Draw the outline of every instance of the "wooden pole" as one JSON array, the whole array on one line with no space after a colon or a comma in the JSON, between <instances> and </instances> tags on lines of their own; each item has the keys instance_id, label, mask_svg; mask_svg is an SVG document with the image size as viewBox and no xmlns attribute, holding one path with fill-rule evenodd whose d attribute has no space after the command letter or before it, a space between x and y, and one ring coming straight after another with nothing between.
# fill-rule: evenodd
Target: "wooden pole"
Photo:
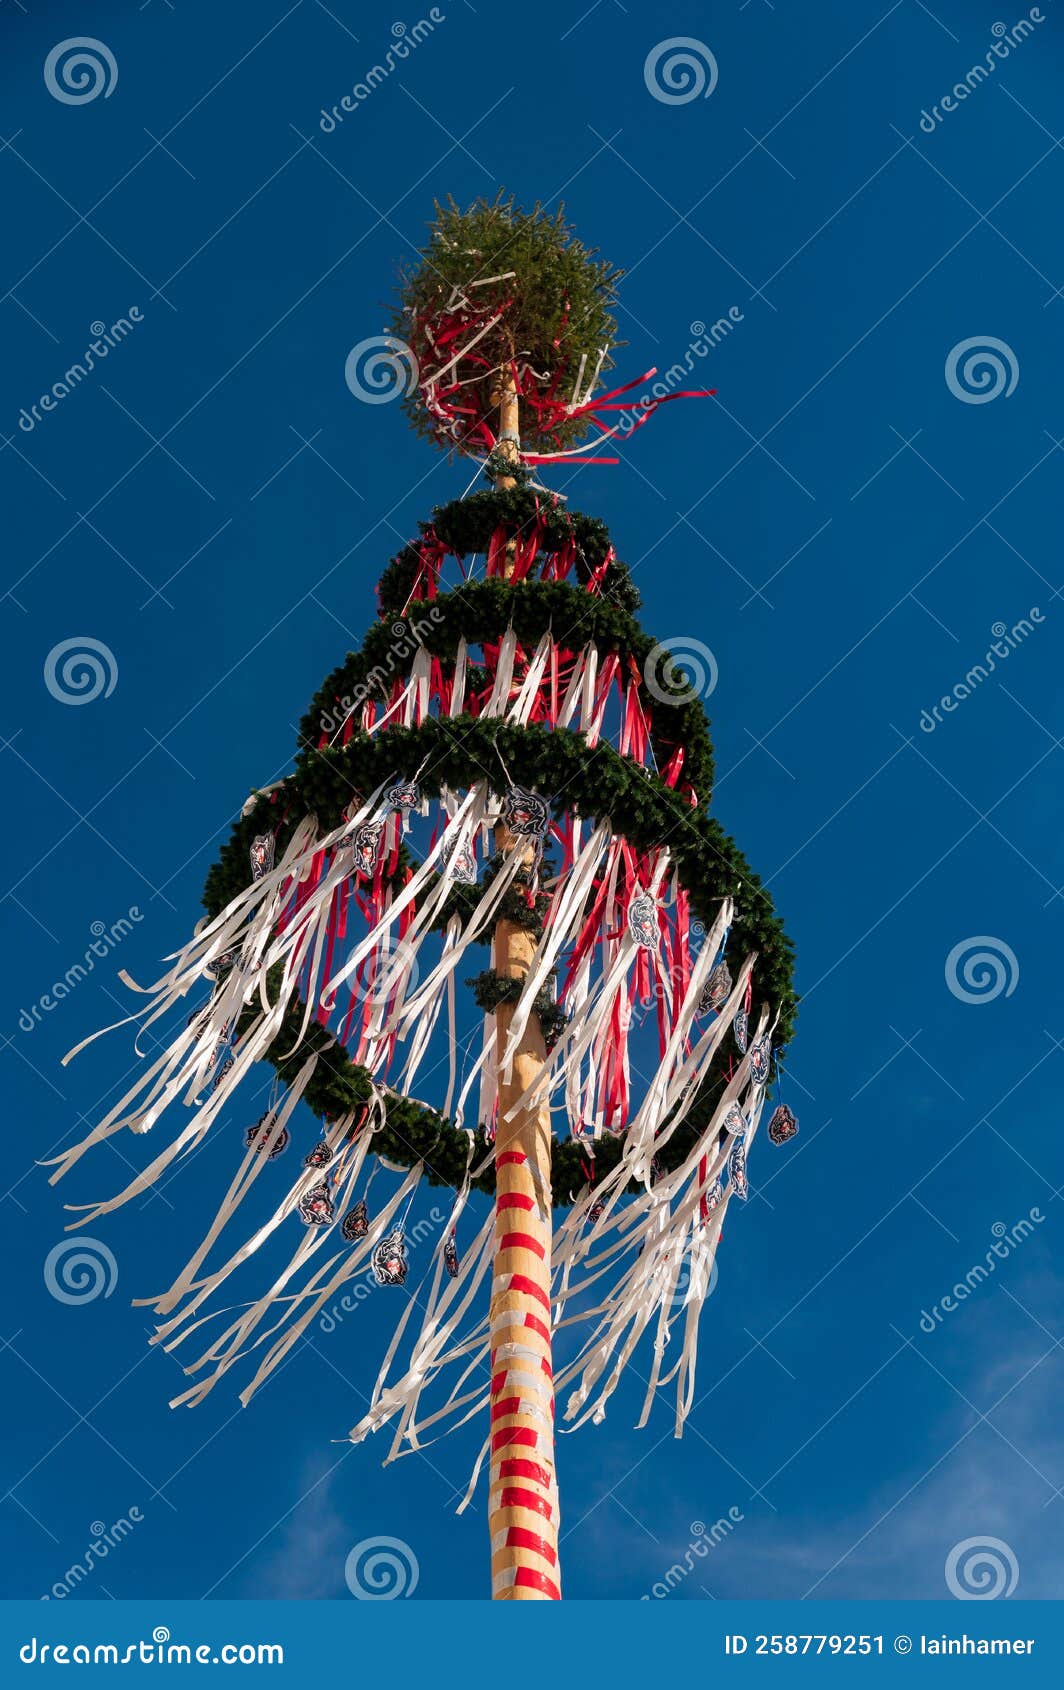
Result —
<instances>
[{"instance_id":1,"label":"wooden pole","mask_svg":"<svg viewBox=\"0 0 1064 1690\"><path fill-rule=\"evenodd\" d=\"M499 1068L496 1158L495 1250L490 1309L491 1344L489 1526L492 1550L492 1597L501 1600L547 1600L561 1597L558 1557L558 1497L554 1457L554 1396L551 1357L551 1136L549 1103L519 1110L512 1121L505 1118L534 1079L544 1059L545 1047L538 1017L532 1013L507 1075ZM494 967L501 976L522 980L527 976L537 944L533 933L502 919L494 932ZM510 378L498 390L500 454L518 462L518 398ZM512 835L501 823L495 834L500 852L520 851L527 866L534 862L535 843ZM503 1002L496 1011L497 1047L500 1060L507 1045L515 1005ZM503 475L495 481L499 489L514 486L513 478Z\"/></svg>"}]
</instances>

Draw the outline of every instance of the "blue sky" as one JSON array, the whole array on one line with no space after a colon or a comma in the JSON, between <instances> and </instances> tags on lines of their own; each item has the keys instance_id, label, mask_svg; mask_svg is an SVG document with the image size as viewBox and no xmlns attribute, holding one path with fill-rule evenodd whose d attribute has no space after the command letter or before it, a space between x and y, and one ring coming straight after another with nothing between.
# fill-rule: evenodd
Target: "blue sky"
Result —
<instances>
[{"instance_id":1,"label":"blue sky","mask_svg":"<svg viewBox=\"0 0 1064 1690\"><path fill-rule=\"evenodd\" d=\"M382 1471L377 1449L336 1443L361 1410L396 1309L382 1294L306 1345L245 1411L225 1386L194 1412L166 1408L182 1378L130 1302L167 1284L231 1170L241 1118L156 1197L94 1226L118 1266L113 1294L74 1306L49 1296L42 1271L72 1203L108 1194L126 1171L111 1151L51 1189L34 1161L82 1132L134 1058L121 1032L59 1069L68 1047L117 1014L119 966L144 979L196 920L203 877L247 790L284 769L306 700L372 619L375 578L421 515L464 490L469 474L411 437L396 407L360 405L343 381L348 351L382 329L396 265L420 239L434 196L563 199L582 235L624 267L621 374L683 360L698 324L740 314L703 366L720 400L667 409L624 448L620 466L549 473L575 506L603 515L644 596L643 622L658 637L704 639L717 658L715 811L768 881L797 946L802 1004L789 1084L802 1135L788 1151L755 1147L752 1202L731 1221L703 1325L698 1404L679 1444L664 1407L637 1433L638 1378L617 1395L606 1423L560 1441L566 1594L638 1599L685 1555L695 1522L742 1517L669 1597L940 1597L954 1546L992 1536L1015 1557L1020 1597L1060 1595L1061 1205L1059 947L1062 918L1060 642L1064 161L1055 134L1064 34L1057 7L950 111L940 101L1017 21L990 0L728 0L717 8L539 4L534 35L461 0L373 97L327 136L317 122L389 47L396 11L347 1L75 7L8 0L0 15L3 223L4 783L2 1055L8 1112L3 1397L11 1416L0 1521L9 1595L43 1595L87 1549L94 1524L144 1516L74 1596L343 1596L346 1553L360 1538L394 1535L417 1555L419 1598L484 1594L484 1508L453 1516L476 1442L462 1437ZM118 69L111 95L73 106L51 96L41 71L51 47L75 32L104 41ZM77 635L106 644L117 676L110 695L73 709L45 687L48 652ZM643 67L658 43L688 35L714 56L712 96L672 105L651 97ZM98 371L30 430L18 420L107 323L137 306L142 318ZM19 1020L106 927L137 908L130 935L68 999L25 1029ZM1002 989L965 1002L946 983L950 953L983 936L1002 960ZM929 1333L920 1319L1033 1208L1031 1235ZM966 341L995 343L1006 390L990 399L946 380L949 355ZM931 733L920 720L1023 617L1031 630Z\"/></svg>"}]
</instances>

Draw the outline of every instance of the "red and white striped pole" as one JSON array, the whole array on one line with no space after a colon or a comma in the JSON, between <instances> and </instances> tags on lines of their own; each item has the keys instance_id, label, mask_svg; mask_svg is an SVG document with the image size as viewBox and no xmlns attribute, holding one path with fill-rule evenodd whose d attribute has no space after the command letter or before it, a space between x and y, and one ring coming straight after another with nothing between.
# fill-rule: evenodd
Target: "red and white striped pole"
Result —
<instances>
[{"instance_id":1,"label":"red and white striped pole","mask_svg":"<svg viewBox=\"0 0 1064 1690\"><path fill-rule=\"evenodd\" d=\"M554 1395L551 1350L551 1133L549 1104L518 1110L511 1121L506 1117L534 1080L546 1053L538 1017L532 1012L507 1075L500 1068L495 1156L496 1178L495 1243L490 1318L491 1343L489 1524L492 1554L492 1598L503 1600L557 1600L561 1595L558 1555L558 1496L554 1458ZM537 945L533 933L502 919L494 933L494 968L502 977L525 979ZM499 450L515 459L518 451L518 400L511 383L499 395ZM506 1048L515 1005L503 1002L496 1011L497 1047L500 1059ZM496 838L500 851L520 850L531 865L535 846L499 827ZM514 484L504 475L495 483L500 489Z\"/></svg>"}]
</instances>

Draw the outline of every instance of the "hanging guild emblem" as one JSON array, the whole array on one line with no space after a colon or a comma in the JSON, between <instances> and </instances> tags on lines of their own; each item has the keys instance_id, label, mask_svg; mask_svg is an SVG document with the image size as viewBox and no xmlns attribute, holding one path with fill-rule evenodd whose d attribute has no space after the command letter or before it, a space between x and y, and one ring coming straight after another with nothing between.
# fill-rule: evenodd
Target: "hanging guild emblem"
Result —
<instances>
[{"instance_id":1,"label":"hanging guild emblem","mask_svg":"<svg viewBox=\"0 0 1064 1690\"><path fill-rule=\"evenodd\" d=\"M304 1160L304 1167L317 1169L327 1166L332 1159L333 1153L328 1143L323 1139L308 1153Z\"/></svg>"},{"instance_id":2,"label":"hanging guild emblem","mask_svg":"<svg viewBox=\"0 0 1064 1690\"><path fill-rule=\"evenodd\" d=\"M253 882L257 882L270 872L274 866L275 842L274 835L268 833L255 836L250 847L250 862Z\"/></svg>"},{"instance_id":3,"label":"hanging guild emblem","mask_svg":"<svg viewBox=\"0 0 1064 1690\"><path fill-rule=\"evenodd\" d=\"M748 1197L747 1160L743 1138L736 1138L729 1156L729 1177L732 1190L735 1196L742 1201L746 1201Z\"/></svg>"},{"instance_id":4,"label":"hanging guild emblem","mask_svg":"<svg viewBox=\"0 0 1064 1690\"><path fill-rule=\"evenodd\" d=\"M503 821L511 834L523 837L543 838L547 832L549 823L549 810L547 801L538 794L515 784L508 789L503 810Z\"/></svg>"},{"instance_id":5,"label":"hanging guild emblem","mask_svg":"<svg viewBox=\"0 0 1064 1690\"><path fill-rule=\"evenodd\" d=\"M390 809L400 813L403 819L403 832L409 831L409 819L411 812L419 808L421 804L421 792L417 781L412 780L399 782L387 790L384 801Z\"/></svg>"},{"instance_id":6,"label":"hanging guild emblem","mask_svg":"<svg viewBox=\"0 0 1064 1690\"><path fill-rule=\"evenodd\" d=\"M732 1137L739 1137L745 1133L747 1123L740 1107L737 1102L732 1102L728 1108L721 1123L721 1132Z\"/></svg>"},{"instance_id":7,"label":"hanging guild emblem","mask_svg":"<svg viewBox=\"0 0 1064 1690\"><path fill-rule=\"evenodd\" d=\"M308 1226L322 1226L330 1224L334 1217L334 1206L332 1196L327 1185L323 1183L308 1190L299 1201L298 1210L303 1223Z\"/></svg>"},{"instance_id":8,"label":"hanging guild emblem","mask_svg":"<svg viewBox=\"0 0 1064 1690\"><path fill-rule=\"evenodd\" d=\"M785 1144L798 1133L798 1121L788 1106L781 1103L776 1107L768 1127L768 1136L771 1143L777 1146Z\"/></svg>"},{"instance_id":9,"label":"hanging guild emblem","mask_svg":"<svg viewBox=\"0 0 1064 1690\"><path fill-rule=\"evenodd\" d=\"M352 843L356 871L367 877L372 874L378 861L385 824L383 820L378 819L362 824L355 832Z\"/></svg>"},{"instance_id":10,"label":"hanging guild emblem","mask_svg":"<svg viewBox=\"0 0 1064 1690\"><path fill-rule=\"evenodd\" d=\"M755 1042L750 1049L750 1074L756 1084L763 1085L768 1078L771 1064L771 1047L769 1041L766 1037Z\"/></svg>"},{"instance_id":11,"label":"hanging guild emblem","mask_svg":"<svg viewBox=\"0 0 1064 1690\"><path fill-rule=\"evenodd\" d=\"M234 1068L235 1058L231 1055L227 1055L215 1069L212 1081L212 1091L217 1089L229 1072ZM215 1058L216 1064L225 1048L224 1043L218 1047Z\"/></svg>"},{"instance_id":12,"label":"hanging guild emblem","mask_svg":"<svg viewBox=\"0 0 1064 1690\"><path fill-rule=\"evenodd\" d=\"M290 1135L287 1128L282 1128L271 1146L269 1142L275 1123L275 1117L271 1112L267 1112L255 1123L246 1129L245 1144L248 1149L256 1149L260 1154L267 1153L270 1159L276 1159L287 1147Z\"/></svg>"},{"instance_id":13,"label":"hanging guild emblem","mask_svg":"<svg viewBox=\"0 0 1064 1690\"><path fill-rule=\"evenodd\" d=\"M711 1186L707 1190L705 1194L705 1203L707 1212L711 1212L720 1205L723 1197L723 1187L721 1177L718 1175Z\"/></svg>"},{"instance_id":14,"label":"hanging guild emblem","mask_svg":"<svg viewBox=\"0 0 1064 1690\"><path fill-rule=\"evenodd\" d=\"M459 1269L459 1259L455 1237L453 1231L446 1238L444 1249L444 1264L446 1271L450 1278L454 1279L458 1277Z\"/></svg>"},{"instance_id":15,"label":"hanging guild emblem","mask_svg":"<svg viewBox=\"0 0 1064 1690\"><path fill-rule=\"evenodd\" d=\"M471 844L467 838L456 839L444 843L442 851L442 862L445 869L449 865L452 879L458 883L473 885L477 884L477 865Z\"/></svg>"},{"instance_id":16,"label":"hanging guild emblem","mask_svg":"<svg viewBox=\"0 0 1064 1690\"><path fill-rule=\"evenodd\" d=\"M640 947L650 950L657 949L659 935L656 914L656 905L653 897L646 893L633 896L628 908L627 917L628 930L631 936Z\"/></svg>"},{"instance_id":17,"label":"hanging guild emblem","mask_svg":"<svg viewBox=\"0 0 1064 1690\"><path fill-rule=\"evenodd\" d=\"M747 1009L743 1005L737 1012L733 1022L734 1037L738 1048L741 1054L745 1054L747 1049L749 1034L749 1022Z\"/></svg>"},{"instance_id":18,"label":"hanging guild emblem","mask_svg":"<svg viewBox=\"0 0 1064 1690\"><path fill-rule=\"evenodd\" d=\"M398 1227L375 1247L370 1260L377 1285L404 1285L408 1269L405 1237L402 1228Z\"/></svg>"},{"instance_id":19,"label":"hanging guild emblem","mask_svg":"<svg viewBox=\"0 0 1064 1690\"><path fill-rule=\"evenodd\" d=\"M352 1242L364 1237L368 1231L368 1214L365 1199L360 1199L344 1217L341 1226L341 1234L345 1241Z\"/></svg>"},{"instance_id":20,"label":"hanging guild emblem","mask_svg":"<svg viewBox=\"0 0 1064 1690\"><path fill-rule=\"evenodd\" d=\"M701 993L696 1009L696 1016L701 1017L718 1010L730 995L733 985L732 977L726 962L722 961L714 966Z\"/></svg>"}]
</instances>

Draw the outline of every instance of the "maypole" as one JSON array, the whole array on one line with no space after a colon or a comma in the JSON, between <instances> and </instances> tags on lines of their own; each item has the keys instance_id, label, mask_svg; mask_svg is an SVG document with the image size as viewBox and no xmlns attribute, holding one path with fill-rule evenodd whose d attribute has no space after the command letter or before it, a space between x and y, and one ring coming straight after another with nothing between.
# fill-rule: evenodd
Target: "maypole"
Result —
<instances>
[{"instance_id":1,"label":"maypole","mask_svg":"<svg viewBox=\"0 0 1064 1690\"><path fill-rule=\"evenodd\" d=\"M714 1280L724 1219L748 1195L748 1155L794 1019L791 949L765 889L708 808L714 763L699 687L638 624L639 594L604 525L537 480L541 465L602 462L662 404L646 374L605 393L617 273L578 241L561 216L498 201L439 208L419 265L404 277L393 332L379 348L418 433L479 465L487 484L437 507L379 577L377 621L313 699L290 772L247 798L204 888L205 916L156 981L142 988L132 1017L152 1039L138 1076L83 1141L55 1158L58 1180L94 1145L125 1129L165 1140L120 1193L74 1207L78 1231L182 1168L265 1061L275 1072L267 1109L235 1123L233 1175L204 1238L151 1306L159 1318L152 1341L179 1353L191 1382L171 1406L198 1404L238 1363L248 1365L245 1404L358 1278L400 1298L394 1332L352 1441L387 1431L385 1461L408 1457L467 1423L483 1429L464 1508L487 1465L492 1598L549 1601L560 1597L554 1398L572 1429L602 1419L631 1359L645 1354L644 1425L659 1394L671 1394L678 1437L694 1403L699 1317ZM447 1225L414 1252L406 1220L423 1181L451 1191ZM259 1294L229 1293L264 1245L283 1250ZM268 1171L295 1141L309 1110L318 1119L289 1185ZM782 1145L798 1126L778 1096L767 1136ZM423 1101L419 1076L447 1071L441 1103ZM463 979L480 1011L479 1036L457 994ZM551 1337L565 1324L567 1357L555 1373ZM477 947L489 947L488 968L467 976ZM401 1297L413 1265L417 1296ZM243 1205L253 1222L234 1239Z\"/></svg>"},{"instance_id":2,"label":"maypole","mask_svg":"<svg viewBox=\"0 0 1064 1690\"><path fill-rule=\"evenodd\" d=\"M550 1104L546 1099L537 1106L519 1102L541 1071L547 1053L538 1015L532 1012L512 1054L506 1059L515 1004L502 1001L497 1008L498 1110L495 1149L496 1191L490 1327L490 1436L489 1517L493 1598L505 1600L557 1599L561 1595L558 1556L559 1509L554 1454L554 1397L551 1327L551 1269L552 1221ZM502 918L494 930L493 965L500 977L524 982L533 963L537 942L530 931ZM519 461L519 401L509 374L499 388L498 456L515 467ZM529 879L535 871L536 845L500 824L496 830L496 845L501 854L519 853L522 874ZM514 476L499 473L494 484L500 492L514 487ZM515 552L508 547L502 576L512 578Z\"/></svg>"}]
</instances>

